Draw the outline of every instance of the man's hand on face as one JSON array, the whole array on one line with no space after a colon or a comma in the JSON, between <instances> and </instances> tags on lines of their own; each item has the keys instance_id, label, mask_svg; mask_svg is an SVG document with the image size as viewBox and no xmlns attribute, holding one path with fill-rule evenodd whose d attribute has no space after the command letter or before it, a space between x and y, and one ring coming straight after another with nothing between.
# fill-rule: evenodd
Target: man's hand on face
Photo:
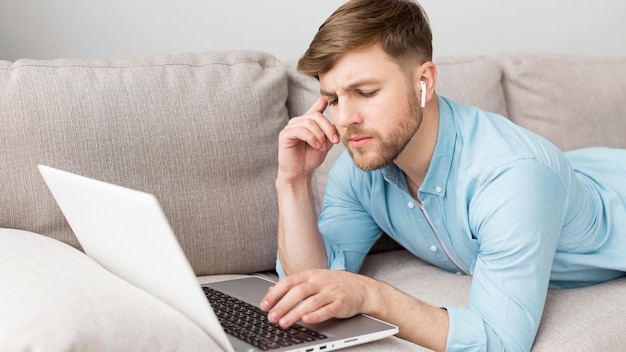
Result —
<instances>
[{"instance_id":1,"label":"man's hand on face","mask_svg":"<svg viewBox=\"0 0 626 352\"><path fill-rule=\"evenodd\" d=\"M291 181L308 176L317 168L321 165L333 144L337 144L340 140L338 132L334 125L323 115L328 103L325 98L320 97L310 108L304 115L290 119L289 123L281 132L279 136L279 157L278 178L287 181Z\"/></svg>"},{"instance_id":2,"label":"man's hand on face","mask_svg":"<svg viewBox=\"0 0 626 352\"><path fill-rule=\"evenodd\" d=\"M372 294L375 281L364 276L343 271L320 269L314 269L290 276L283 279L270 289L260 305L261 309L268 312L268 321L279 324L284 329L302 320L304 323L311 324L322 322L331 318L348 318L360 313L368 313L372 302L376 302Z\"/></svg>"}]
</instances>

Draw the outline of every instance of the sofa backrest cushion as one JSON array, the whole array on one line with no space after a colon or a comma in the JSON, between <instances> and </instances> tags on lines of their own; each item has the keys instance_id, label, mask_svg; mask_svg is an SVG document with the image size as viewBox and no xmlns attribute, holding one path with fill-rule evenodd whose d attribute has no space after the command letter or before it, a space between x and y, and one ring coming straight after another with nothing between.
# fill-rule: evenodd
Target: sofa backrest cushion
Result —
<instances>
[{"instance_id":1,"label":"sofa backrest cushion","mask_svg":"<svg viewBox=\"0 0 626 352\"><path fill-rule=\"evenodd\" d=\"M504 71L503 83L509 108L510 119L520 125L534 131L550 140L562 149L567 150L590 146L604 146L626 148L626 139L624 135L626 128L626 59L618 59L537 54L503 54L497 58L502 64Z\"/></svg>"},{"instance_id":2,"label":"sofa backrest cushion","mask_svg":"<svg viewBox=\"0 0 626 352\"><path fill-rule=\"evenodd\" d=\"M46 235L80 247L37 171L37 164L44 164L120 185L152 193L158 198L196 274L246 273L273 269L275 261L275 243L277 218L275 186L277 135L287 122L287 79L285 65L270 55L255 51L232 51L135 58L34 60L0 61L0 144L3 156L0 160L0 227L21 229Z\"/></svg>"},{"instance_id":3,"label":"sofa backrest cushion","mask_svg":"<svg viewBox=\"0 0 626 352\"><path fill-rule=\"evenodd\" d=\"M449 98L462 104L476 106L484 110L497 113L504 116L508 115L507 104L501 82L503 73L499 64L492 57L482 56L461 56L459 57L445 57L435 58L434 61L438 69L437 88L436 90L438 94Z\"/></svg>"}]
</instances>

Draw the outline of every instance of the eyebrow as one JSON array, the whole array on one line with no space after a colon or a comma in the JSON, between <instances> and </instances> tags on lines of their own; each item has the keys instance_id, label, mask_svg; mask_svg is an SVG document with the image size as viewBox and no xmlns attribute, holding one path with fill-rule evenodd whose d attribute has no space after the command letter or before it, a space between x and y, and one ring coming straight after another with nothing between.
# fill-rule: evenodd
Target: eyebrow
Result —
<instances>
[{"instance_id":1,"label":"eyebrow","mask_svg":"<svg viewBox=\"0 0 626 352\"><path fill-rule=\"evenodd\" d=\"M344 88L345 91L353 91L360 87L365 85L378 84L380 83L380 81L373 79L363 79L365 80L358 81L351 84ZM336 95L335 93L321 89L320 88L320 93L322 96L329 97L335 97Z\"/></svg>"}]
</instances>

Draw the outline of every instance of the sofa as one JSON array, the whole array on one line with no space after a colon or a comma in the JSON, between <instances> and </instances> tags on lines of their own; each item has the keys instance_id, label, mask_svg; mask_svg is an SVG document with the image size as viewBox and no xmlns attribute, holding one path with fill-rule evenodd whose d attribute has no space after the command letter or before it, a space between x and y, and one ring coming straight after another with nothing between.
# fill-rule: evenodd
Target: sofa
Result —
<instances>
[{"instance_id":1,"label":"sofa","mask_svg":"<svg viewBox=\"0 0 626 352\"><path fill-rule=\"evenodd\" d=\"M277 135L290 118L302 114L318 96L318 82L295 71L296 60L279 60L268 52L239 50L121 58L0 61L0 336L0 351L218 351L212 339L193 323L166 304L108 272L85 254L37 171L40 163L156 195L200 283L254 274L275 278L277 210L275 187L277 160ZM626 59L519 53L503 53L485 56L436 57L438 70L437 94L504 115L520 125L541 134L564 150L597 145L626 148ZM533 351L614 351L626 349L626 277L595 286L573 289L550 290ZM432 305L467 305L471 277L443 271L415 258L384 236L372 249L361 273L391 284ZM348 349L354 351L419 351L424 349L393 336L384 340ZM316 207L320 209L328 171L344 147L335 146L313 178Z\"/></svg>"}]
</instances>

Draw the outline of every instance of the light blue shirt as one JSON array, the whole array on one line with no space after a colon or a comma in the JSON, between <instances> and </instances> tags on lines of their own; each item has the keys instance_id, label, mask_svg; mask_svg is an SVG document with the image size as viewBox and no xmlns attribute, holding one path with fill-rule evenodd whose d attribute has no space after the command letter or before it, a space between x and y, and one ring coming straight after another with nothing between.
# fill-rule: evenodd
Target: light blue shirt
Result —
<instances>
[{"instance_id":1,"label":"light blue shirt","mask_svg":"<svg viewBox=\"0 0 626 352\"><path fill-rule=\"evenodd\" d=\"M450 322L447 351L530 351L540 322L548 287L577 287L610 280L624 275L626 271L626 149L592 148L564 153L543 138L512 123L506 118L439 97L439 129L437 143L427 175L418 192L421 205L410 196L403 172L394 163L380 170L365 172L356 167L346 152L339 158L329 175L319 227L324 239L331 269L358 271L373 244L384 232L416 256L445 270L473 275L468 309L447 306ZM278 262L279 274L284 275Z\"/></svg>"}]
</instances>

